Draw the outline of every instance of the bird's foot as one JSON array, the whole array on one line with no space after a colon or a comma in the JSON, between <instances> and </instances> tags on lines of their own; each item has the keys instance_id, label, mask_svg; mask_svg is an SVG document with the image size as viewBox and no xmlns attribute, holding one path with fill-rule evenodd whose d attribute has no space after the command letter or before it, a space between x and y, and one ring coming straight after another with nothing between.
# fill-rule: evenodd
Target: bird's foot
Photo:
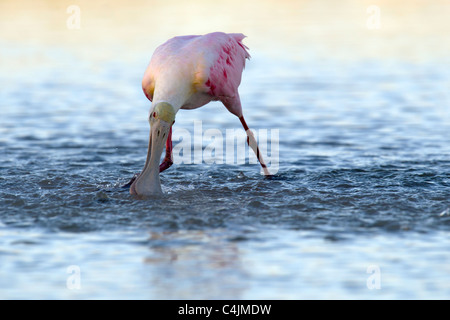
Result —
<instances>
[{"instance_id":1,"label":"bird's foot","mask_svg":"<svg viewBox=\"0 0 450 320\"><path fill-rule=\"evenodd\" d=\"M135 174L134 175L130 180L129 182L121 186L121 188L129 188L137 178L140 174L140 172Z\"/></svg>"}]
</instances>

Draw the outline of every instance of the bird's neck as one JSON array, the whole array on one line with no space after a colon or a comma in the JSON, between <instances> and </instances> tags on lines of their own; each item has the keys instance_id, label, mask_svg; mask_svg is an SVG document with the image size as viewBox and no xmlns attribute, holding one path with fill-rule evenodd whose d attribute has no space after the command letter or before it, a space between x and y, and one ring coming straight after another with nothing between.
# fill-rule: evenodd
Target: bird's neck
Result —
<instances>
[{"instance_id":1,"label":"bird's neck","mask_svg":"<svg viewBox=\"0 0 450 320\"><path fill-rule=\"evenodd\" d=\"M192 85L187 81L183 79L176 79L179 77L162 77L156 82L155 87L153 98L153 106L160 102L166 102L172 105L176 113L189 99L192 94Z\"/></svg>"}]
</instances>

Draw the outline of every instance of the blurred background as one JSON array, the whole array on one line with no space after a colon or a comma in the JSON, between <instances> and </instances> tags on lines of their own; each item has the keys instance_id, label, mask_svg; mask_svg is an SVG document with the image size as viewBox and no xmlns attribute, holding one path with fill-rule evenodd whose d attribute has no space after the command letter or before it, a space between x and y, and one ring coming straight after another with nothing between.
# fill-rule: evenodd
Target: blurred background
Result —
<instances>
[{"instance_id":1,"label":"blurred background","mask_svg":"<svg viewBox=\"0 0 450 320\"><path fill-rule=\"evenodd\" d=\"M414 82L426 86L423 70L419 71L413 66L431 66L442 70L449 64L450 28L447 20L450 8L448 1L387 1L324 1L289 0L277 1L198 1L184 2L172 0L164 1L25 1L4 1L0 2L0 79L4 90L18 90L22 99L32 84L55 81L67 84L64 94L68 98L77 96L75 83L89 83L98 90L91 99L105 99L104 116L126 110L127 118L138 115L149 108L147 102L140 92L140 80L154 49L170 37L186 34L201 34L217 31L245 33L245 43L250 49L252 59L247 65L247 73L241 87L241 91L252 90L257 95L272 99L267 84L278 86L280 91L275 98L281 103L291 100L282 90L292 85L291 77L309 79L321 75L337 82L344 78L353 77L351 84L375 81L388 91L394 91L400 85L399 81L388 81L397 74L407 74ZM135 94L136 101L120 101L142 109L132 114L118 102L124 91ZM448 79L433 84L448 104ZM63 94L60 90L44 97L50 99ZM112 92L116 98L109 102L107 95ZM440 116L448 117L448 113L439 108ZM370 92L360 93L371 99Z\"/></svg>"},{"instance_id":2,"label":"blurred background","mask_svg":"<svg viewBox=\"0 0 450 320\"><path fill-rule=\"evenodd\" d=\"M173 36L185 34L202 34L215 31L244 33L248 37L245 41L254 59L267 59L265 68L275 68L289 61L336 60L343 63L358 60L406 61L412 63L448 63L449 42L448 1L397 1L350 1L301 1L215 1L194 1L187 3L173 0L163 1L52 1L21 1L0 1L0 19L1 58L2 78L9 70L14 70L10 76L22 77L23 81L27 80L25 76L43 66L63 69L66 79L78 71L80 62L101 70L102 63L124 65L132 61L142 62L140 70L129 69L130 74L142 73L155 47Z\"/></svg>"},{"instance_id":3,"label":"blurred background","mask_svg":"<svg viewBox=\"0 0 450 320\"><path fill-rule=\"evenodd\" d=\"M311 57L329 59L351 60L357 57L364 59L406 59L412 62L421 62L436 59L448 59L448 1L435 1L413 0L406 4L402 1L324 1L249 1L243 2L231 0L212 3L208 1L193 1L189 4L174 0L164 1L86 1L1 1L1 38L4 45L17 46L22 45L30 50L42 47L39 57L45 62L45 48L58 47L91 59L102 59L114 57L123 60L150 54L155 46L176 35L187 34L202 34L215 31L240 32L248 36L246 42L255 54L273 55L277 58L304 60ZM21 62L34 64L40 60L31 61L31 56L37 59L39 55L30 53L30 57ZM2 47L2 55L8 54L8 47ZM70 18L79 11L79 20ZM71 7L78 8L76 13Z\"/></svg>"}]
</instances>

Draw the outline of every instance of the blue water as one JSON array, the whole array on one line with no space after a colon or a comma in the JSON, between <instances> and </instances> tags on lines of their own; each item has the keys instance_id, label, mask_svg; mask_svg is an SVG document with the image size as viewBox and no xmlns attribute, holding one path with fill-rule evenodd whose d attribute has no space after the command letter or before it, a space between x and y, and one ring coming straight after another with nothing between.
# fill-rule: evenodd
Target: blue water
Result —
<instances>
[{"instance_id":1,"label":"blue water","mask_svg":"<svg viewBox=\"0 0 450 320\"><path fill-rule=\"evenodd\" d=\"M450 295L449 241L450 221L450 77L446 60L426 61L408 61L398 58L376 59L278 59L254 52L245 70L240 92L247 123L256 130L279 130L279 171L271 178L260 175L258 164L200 164L184 163L175 165L161 175L164 196L138 200L121 186L142 169L145 160L148 135L147 113L150 106L141 91L140 81L151 54L141 51L100 60L59 45L30 48L5 40L3 56L19 63L0 70L0 299L361 299L448 299ZM194 134L194 121L202 120L203 131L216 128L225 135L226 129L239 129L240 122L217 102L199 109L179 112L175 127ZM70 285L75 276L77 286Z\"/></svg>"}]
</instances>

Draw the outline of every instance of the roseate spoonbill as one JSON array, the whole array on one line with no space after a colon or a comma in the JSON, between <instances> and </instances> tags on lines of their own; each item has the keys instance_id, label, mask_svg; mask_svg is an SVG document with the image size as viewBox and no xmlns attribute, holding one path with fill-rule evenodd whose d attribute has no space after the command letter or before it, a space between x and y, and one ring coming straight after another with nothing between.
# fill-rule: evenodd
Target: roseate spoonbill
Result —
<instances>
[{"instance_id":1,"label":"roseate spoonbill","mask_svg":"<svg viewBox=\"0 0 450 320\"><path fill-rule=\"evenodd\" d=\"M150 133L147 157L143 170L129 182L131 194L143 196L162 193L159 174L173 164L172 149L172 126L175 121L175 116L180 109L193 109L201 107L211 101L221 101L230 112L239 118L247 134L247 142L255 153L266 175L270 174L262 158L255 140L244 119L238 91L245 60L250 58L247 48L242 42L244 35L217 32L199 36L195 35L174 37L163 44L156 49L144 74L142 82L142 87L146 96L152 103L149 114ZM166 153L163 162L159 163L165 143Z\"/></svg>"}]
</instances>

